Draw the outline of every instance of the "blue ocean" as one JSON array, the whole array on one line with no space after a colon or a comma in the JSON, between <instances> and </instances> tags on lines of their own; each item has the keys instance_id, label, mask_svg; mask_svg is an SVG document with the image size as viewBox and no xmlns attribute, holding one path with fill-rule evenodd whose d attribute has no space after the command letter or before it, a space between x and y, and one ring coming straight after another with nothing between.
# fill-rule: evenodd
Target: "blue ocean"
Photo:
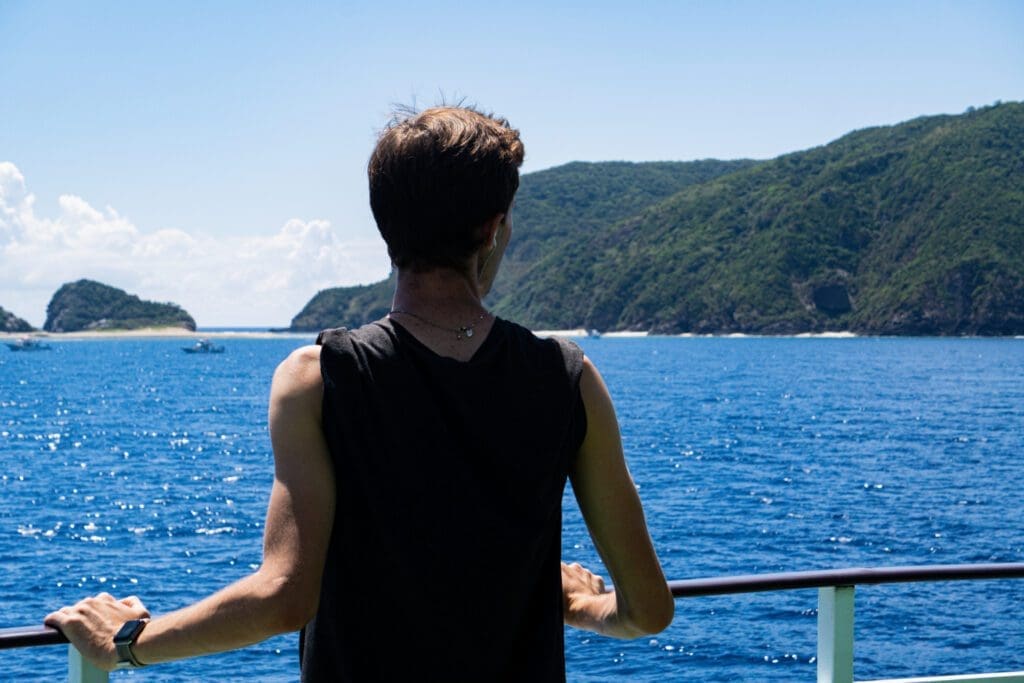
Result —
<instances>
[{"instance_id":1,"label":"blue ocean","mask_svg":"<svg viewBox=\"0 0 1024 683\"><path fill-rule=\"evenodd\" d=\"M844 567L1024 561L1024 339L602 338L579 341L604 374L617 406L631 470L644 502L649 524L669 579ZM283 356L312 338L282 337L270 339L225 338L225 354L185 355L180 339L118 339L52 342L52 351L0 354L0 627L38 624L51 609L97 592L140 595L154 613L171 611L251 571L260 562L262 526L273 471L265 415L271 373ZM814 681L816 590L678 600L675 623L661 635L627 642L566 630L568 679L572 681ZM1024 580L870 586L857 588L855 672L858 679L1024 669ZM114 681L297 681L297 637L292 634L241 651L114 674ZM0 679L54 681L66 676L66 648L61 646L0 652ZM597 567L598 559L568 490L565 497L564 558ZM380 635L401 656L403 644L417 638L416 625L399 624Z\"/></svg>"}]
</instances>

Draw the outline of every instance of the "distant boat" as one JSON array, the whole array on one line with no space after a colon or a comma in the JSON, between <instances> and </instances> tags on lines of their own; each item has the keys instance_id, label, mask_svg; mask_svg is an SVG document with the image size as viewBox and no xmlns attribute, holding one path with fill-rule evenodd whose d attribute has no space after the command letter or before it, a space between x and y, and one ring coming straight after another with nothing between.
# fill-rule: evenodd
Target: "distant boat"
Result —
<instances>
[{"instance_id":1,"label":"distant boat","mask_svg":"<svg viewBox=\"0 0 1024 683\"><path fill-rule=\"evenodd\" d=\"M194 354L223 353L225 349L223 346L217 346L207 339L199 339L191 347L183 347L183 351L187 353Z\"/></svg>"},{"instance_id":2,"label":"distant boat","mask_svg":"<svg viewBox=\"0 0 1024 683\"><path fill-rule=\"evenodd\" d=\"M51 350L50 346L36 339L29 337L23 337L11 342L5 342L8 347L13 351L34 351Z\"/></svg>"},{"instance_id":3,"label":"distant boat","mask_svg":"<svg viewBox=\"0 0 1024 683\"><path fill-rule=\"evenodd\" d=\"M586 332L586 336L589 338L601 338L601 333L596 329L588 329Z\"/></svg>"}]
</instances>

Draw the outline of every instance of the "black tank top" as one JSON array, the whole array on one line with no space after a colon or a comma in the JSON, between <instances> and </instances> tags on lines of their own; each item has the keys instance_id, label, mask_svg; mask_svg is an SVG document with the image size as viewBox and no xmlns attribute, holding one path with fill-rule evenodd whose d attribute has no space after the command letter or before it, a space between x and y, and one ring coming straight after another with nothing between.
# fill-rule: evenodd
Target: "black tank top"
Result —
<instances>
[{"instance_id":1,"label":"black tank top","mask_svg":"<svg viewBox=\"0 0 1024 683\"><path fill-rule=\"evenodd\" d=\"M303 630L300 646L302 681L565 681L561 581L561 501L570 465L585 436L586 419L579 387L583 353L574 343L552 339L542 340L518 325L498 319L474 356L467 363L437 355L399 325L385 319L353 331L329 330L319 336L324 387L323 425L336 479L336 508L317 615Z\"/></svg>"}]
</instances>

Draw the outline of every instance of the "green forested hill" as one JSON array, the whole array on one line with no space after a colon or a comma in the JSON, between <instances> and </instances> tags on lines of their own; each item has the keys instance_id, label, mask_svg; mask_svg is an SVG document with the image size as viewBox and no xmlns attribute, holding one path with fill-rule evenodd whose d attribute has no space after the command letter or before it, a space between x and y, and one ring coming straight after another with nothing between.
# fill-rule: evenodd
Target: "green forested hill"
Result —
<instances>
[{"instance_id":1,"label":"green forested hill","mask_svg":"<svg viewBox=\"0 0 1024 683\"><path fill-rule=\"evenodd\" d=\"M567 321L602 329L642 329L666 332L739 332L788 333L842 329L881 334L1019 334L1024 332L1024 104L1008 104L954 116L926 117L895 126L858 131L825 146L785 156L684 190L656 207L604 231L584 249L549 256L535 263L516 298L506 300L506 314L538 327Z\"/></svg>"},{"instance_id":2,"label":"green forested hill","mask_svg":"<svg viewBox=\"0 0 1024 683\"><path fill-rule=\"evenodd\" d=\"M317 293L293 319L287 331L315 331L336 327L356 328L363 324L383 317L389 310L395 287L395 276L373 284L326 289Z\"/></svg>"},{"instance_id":3,"label":"green forested hill","mask_svg":"<svg viewBox=\"0 0 1024 683\"><path fill-rule=\"evenodd\" d=\"M638 163L620 162L588 163L576 162L524 176L517 194L513 216L513 236L502 262L502 266L491 296L492 302L498 302L515 292L523 275L539 260L548 255L585 243L603 230L686 188L750 166L757 162L747 160L733 161L704 160L692 162L660 162Z\"/></svg>"},{"instance_id":4,"label":"green forested hill","mask_svg":"<svg viewBox=\"0 0 1024 683\"><path fill-rule=\"evenodd\" d=\"M47 317L43 328L50 332L71 332L85 330L120 329L132 329L146 327L181 327L195 331L195 322L187 312L175 304L144 301L119 289L97 282L84 279L62 285L53 296L47 307Z\"/></svg>"},{"instance_id":5,"label":"green forested hill","mask_svg":"<svg viewBox=\"0 0 1024 683\"><path fill-rule=\"evenodd\" d=\"M1024 334L1024 104L1011 103L969 111L963 115L922 117L899 125L856 131L830 144L755 164L706 166L703 178L692 172L678 189L651 190L655 168L670 169L672 164L632 165L574 164L526 176L517 202L515 238L491 301L497 313L536 328L634 329L670 333L792 333L843 329L872 334ZM610 168L619 176L611 184L630 190L607 192L604 171ZM349 325L370 319L349 309ZM649 176L633 181L630 173L643 169Z\"/></svg>"},{"instance_id":6,"label":"green forested hill","mask_svg":"<svg viewBox=\"0 0 1024 683\"><path fill-rule=\"evenodd\" d=\"M506 253L489 302L501 300L503 292L515 292L521 277L531 265L546 254L558 252L571 242L589 240L591 236L650 205L671 196L683 188L749 166L753 161L708 161L635 163L621 162L591 163L577 162L523 176L516 200L513 222L513 238ZM381 317L389 310L395 281L388 279L375 284L327 289L317 293L293 320L290 329L294 331L312 331L339 326L355 327Z\"/></svg>"}]
</instances>

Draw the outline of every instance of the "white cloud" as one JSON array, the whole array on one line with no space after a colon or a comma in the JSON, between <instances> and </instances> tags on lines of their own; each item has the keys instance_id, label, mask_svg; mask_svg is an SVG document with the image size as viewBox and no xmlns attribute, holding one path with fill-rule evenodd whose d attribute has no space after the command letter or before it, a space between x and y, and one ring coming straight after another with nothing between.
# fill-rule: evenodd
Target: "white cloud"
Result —
<instances>
[{"instance_id":1,"label":"white cloud","mask_svg":"<svg viewBox=\"0 0 1024 683\"><path fill-rule=\"evenodd\" d=\"M180 229L141 230L111 207L99 211L80 196L60 195L56 217L37 216L34 198L17 166L9 162L0 162L0 305L38 326L44 321L46 303L61 284L82 278L94 279L126 290L147 300L174 301L190 312L200 326L239 325L286 325L315 292L327 287L368 282L386 277L388 257L380 240L340 241L328 221L290 219L276 233L264 236L228 237L188 232Z\"/></svg>"}]
</instances>

